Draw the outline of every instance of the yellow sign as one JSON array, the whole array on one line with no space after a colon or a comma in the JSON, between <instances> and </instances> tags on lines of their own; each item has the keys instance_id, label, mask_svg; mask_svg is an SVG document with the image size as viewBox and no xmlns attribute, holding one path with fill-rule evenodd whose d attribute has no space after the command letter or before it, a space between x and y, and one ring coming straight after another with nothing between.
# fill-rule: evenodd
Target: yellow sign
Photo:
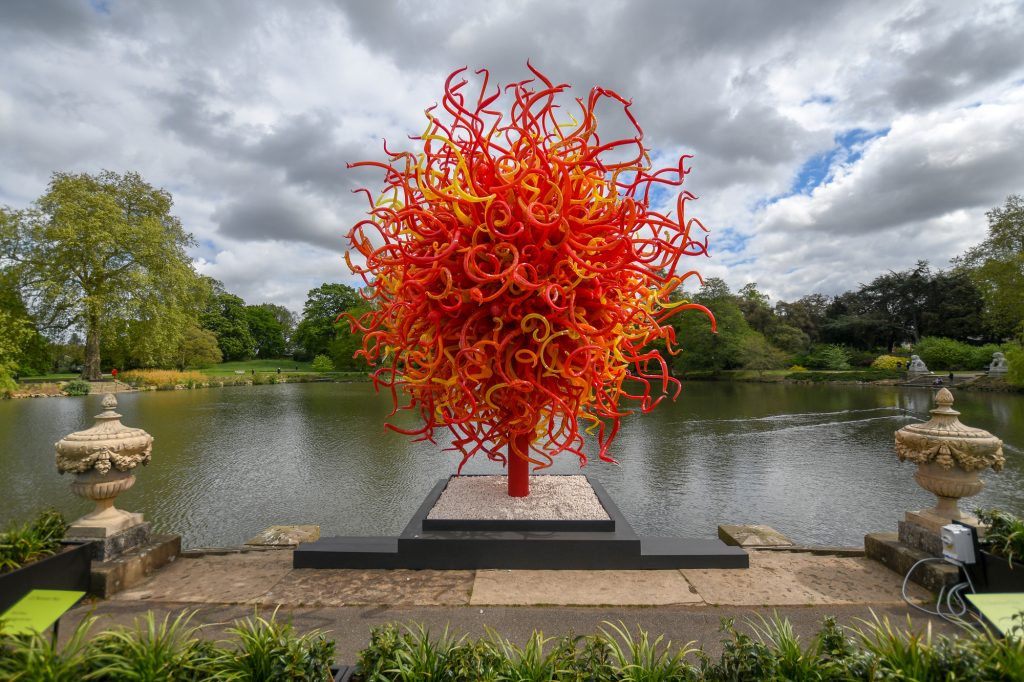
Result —
<instances>
[{"instance_id":1,"label":"yellow sign","mask_svg":"<svg viewBox=\"0 0 1024 682\"><path fill-rule=\"evenodd\" d=\"M991 625L998 629L1004 635L1008 633L1010 629L1016 625L1024 625L1024 620L1018 618L1015 623L1015 616L1024 611L1024 593L988 593L984 594L970 594L966 596Z\"/></svg>"},{"instance_id":2,"label":"yellow sign","mask_svg":"<svg viewBox=\"0 0 1024 682\"><path fill-rule=\"evenodd\" d=\"M0 616L2 623L2 631L6 634L30 634L34 632L42 633L85 596L86 592L59 590L37 589L32 590Z\"/></svg>"}]
</instances>

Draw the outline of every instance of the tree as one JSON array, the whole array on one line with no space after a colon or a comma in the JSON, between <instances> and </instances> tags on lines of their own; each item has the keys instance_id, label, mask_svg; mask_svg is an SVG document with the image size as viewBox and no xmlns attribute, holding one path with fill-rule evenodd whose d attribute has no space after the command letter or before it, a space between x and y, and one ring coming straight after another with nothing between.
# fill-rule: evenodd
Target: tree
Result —
<instances>
[{"instance_id":1,"label":"tree","mask_svg":"<svg viewBox=\"0 0 1024 682\"><path fill-rule=\"evenodd\" d=\"M355 352L363 348L363 335L357 331L351 331L350 326L346 321L342 320L336 327L336 335L329 345L329 353L334 367L340 371L358 371L366 369L366 361L362 358L355 358ZM346 312L354 317L358 318L370 309L365 307L350 309Z\"/></svg>"},{"instance_id":2,"label":"tree","mask_svg":"<svg viewBox=\"0 0 1024 682\"><path fill-rule=\"evenodd\" d=\"M191 235L183 230L179 220L170 213L173 201L169 192L153 188L136 173L119 174L107 170L97 174L53 173L47 192L28 209L19 211L6 210L0 237L0 256L15 267L28 308L42 329L64 331L74 328L83 329L86 339L82 378L94 380L100 377L102 331L112 320L143 320L149 325L149 331L158 330L173 338L178 320L166 320L170 312L189 312L189 295L198 279L186 250L195 243Z\"/></svg>"},{"instance_id":3,"label":"tree","mask_svg":"<svg viewBox=\"0 0 1024 682\"><path fill-rule=\"evenodd\" d=\"M967 273L961 270L935 272L929 284L924 308L920 316L920 334L922 338L928 336L941 336L965 342L992 337L983 318L984 302L981 292Z\"/></svg>"},{"instance_id":4,"label":"tree","mask_svg":"<svg viewBox=\"0 0 1024 682\"><path fill-rule=\"evenodd\" d=\"M758 371L783 368L788 363L786 354L768 342L762 334L756 332L751 334L743 336L740 341L738 358L743 368Z\"/></svg>"},{"instance_id":5,"label":"tree","mask_svg":"<svg viewBox=\"0 0 1024 682\"><path fill-rule=\"evenodd\" d=\"M712 277L707 279L698 293L691 297L692 301L706 306L714 313L717 323L717 333L713 333L706 317L697 311L687 311L672 318L672 325L676 331L676 339L680 351L673 361L673 366L677 371L690 370L716 370L737 368L743 365L745 346L748 351L752 350L751 343L744 340L753 335L764 338L749 327L738 304L737 297L731 293L727 284L719 278ZM747 359L753 358L753 352L748 352Z\"/></svg>"},{"instance_id":6,"label":"tree","mask_svg":"<svg viewBox=\"0 0 1024 682\"><path fill-rule=\"evenodd\" d=\"M177 352L176 365L178 369L195 368L201 368L222 362L223 357L218 345L216 336L212 332L192 325L185 330Z\"/></svg>"},{"instance_id":7,"label":"tree","mask_svg":"<svg viewBox=\"0 0 1024 682\"><path fill-rule=\"evenodd\" d=\"M749 326L758 332L765 333L777 323L774 312L769 304L769 297L759 291L755 282L751 282L742 287L738 293L738 298L737 302Z\"/></svg>"},{"instance_id":8,"label":"tree","mask_svg":"<svg viewBox=\"0 0 1024 682\"><path fill-rule=\"evenodd\" d=\"M810 294L790 303L779 301L775 306L776 317L783 323L799 330L805 334L811 343L820 342L822 328L827 320L826 313L829 307L830 298L822 294Z\"/></svg>"},{"instance_id":9,"label":"tree","mask_svg":"<svg viewBox=\"0 0 1024 682\"><path fill-rule=\"evenodd\" d=\"M961 257L954 259L956 267L967 273L980 290L985 303L984 315L987 323L996 336L1004 338L1014 333L1024 333L1024 275L1024 198L1020 195L1010 195L1003 205L986 213L989 225L988 236L982 243L970 249Z\"/></svg>"},{"instance_id":10,"label":"tree","mask_svg":"<svg viewBox=\"0 0 1024 682\"><path fill-rule=\"evenodd\" d=\"M330 355L330 345L337 337L339 326L334 323L339 314L359 308L365 308L366 303L354 288L343 284L325 283L319 287L309 290L304 307L302 319L296 328L294 336L297 356L308 359L318 355ZM343 320L341 325L348 325Z\"/></svg>"},{"instance_id":11,"label":"tree","mask_svg":"<svg viewBox=\"0 0 1024 682\"><path fill-rule=\"evenodd\" d=\"M17 317L4 310L0 310L0 392L16 388L16 383L12 377L19 371L19 358L22 352L22 348L35 332L26 319Z\"/></svg>"},{"instance_id":12,"label":"tree","mask_svg":"<svg viewBox=\"0 0 1024 682\"><path fill-rule=\"evenodd\" d=\"M249 318L244 300L233 294L228 293L221 282L209 277L203 277L208 293L202 310L199 315L200 327L212 332L216 337L224 361L251 359L256 351L256 342L249 328Z\"/></svg>"},{"instance_id":13,"label":"tree","mask_svg":"<svg viewBox=\"0 0 1024 682\"><path fill-rule=\"evenodd\" d=\"M29 315L18 289L13 269L0 270L0 314L4 315L4 322L0 329L0 336L5 342L5 355L11 364L12 370L21 373L43 373L49 369L51 360L47 341L38 331L34 322Z\"/></svg>"},{"instance_id":14,"label":"tree","mask_svg":"<svg viewBox=\"0 0 1024 682\"><path fill-rule=\"evenodd\" d=\"M245 306L245 314L249 330L254 342L255 356L261 359L282 357L286 354L287 330L282 321L282 311L287 315L291 315L289 311L280 306L264 303L264 304Z\"/></svg>"}]
</instances>

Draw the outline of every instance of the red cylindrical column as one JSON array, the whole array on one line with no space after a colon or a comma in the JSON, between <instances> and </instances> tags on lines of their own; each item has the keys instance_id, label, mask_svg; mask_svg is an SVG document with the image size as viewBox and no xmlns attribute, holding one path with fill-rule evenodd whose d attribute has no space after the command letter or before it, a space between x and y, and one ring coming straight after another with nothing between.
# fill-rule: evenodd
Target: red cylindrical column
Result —
<instances>
[{"instance_id":1,"label":"red cylindrical column","mask_svg":"<svg viewBox=\"0 0 1024 682\"><path fill-rule=\"evenodd\" d=\"M529 462L524 458L528 453L530 441L530 433L514 435L509 441L507 463L508 495L512 497L526 497L529 493Z\"/></svg>"}]
</instances>

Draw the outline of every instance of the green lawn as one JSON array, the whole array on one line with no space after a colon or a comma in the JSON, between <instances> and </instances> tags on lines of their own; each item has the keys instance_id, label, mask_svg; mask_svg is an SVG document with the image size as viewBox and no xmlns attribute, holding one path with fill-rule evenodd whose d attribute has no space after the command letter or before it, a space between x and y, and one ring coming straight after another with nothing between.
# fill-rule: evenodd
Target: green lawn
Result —
<instances>
[{"instance_id":1,"label":"green lawn","mask_svg":"<svg viewBox=\"0 0 1024 682\"><path fill-rule=\"evenodd\" d=\"M59 381L66 381L78 378L80 378L80 373L56 373L54 374L48 374L29 376L24 375L20 377L21 380L42 381L54 382Z\"/></svg>"}]
</instances>

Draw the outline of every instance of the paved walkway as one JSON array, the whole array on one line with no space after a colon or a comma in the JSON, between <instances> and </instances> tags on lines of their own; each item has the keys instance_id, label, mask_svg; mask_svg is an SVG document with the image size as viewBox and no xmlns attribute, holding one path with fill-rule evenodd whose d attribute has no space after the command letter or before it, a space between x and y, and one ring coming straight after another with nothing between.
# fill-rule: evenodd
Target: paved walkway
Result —
<instances>
[{"instance_id":1,"label":"paved walkway","mask_svg":"<svg viewBox=\"0 0 1024 682\"><path fill-rule=\"evenodd\" d=\"M750 569L626 571L420 570L292 569L292 551L280 549L181 557L138 586L108 599L78 606L67 618L61 634L71 632L68 626L93 611L105 624L130 622L150 609L159 615L187 608L199 610L193 622L210 624L209 636L217 638L234 619L277 608L301 630L326 628L337 641L339 660L353 662L357 651L368 643L370 627L387 622L424 623L437 633L447 625L472 636L483 636L485 625L514 640L523 642L535 628L553 634L596 632L604 620L637 625L680 643L696 639L713 652L718 650L720 620L724 617L754 617L776 611L789 618L802 636L812 636L826 615L835 615L846 625L878 615L903 622L911 614L917 627L931 622L939 630L952 632L952 626L907 607L900 596L901 577L865 557L818 556L806 553L771 551L750 552ZM920 601L932 601L928 592L914 585L909 594Z\"/></svg>"}]
</instances>

